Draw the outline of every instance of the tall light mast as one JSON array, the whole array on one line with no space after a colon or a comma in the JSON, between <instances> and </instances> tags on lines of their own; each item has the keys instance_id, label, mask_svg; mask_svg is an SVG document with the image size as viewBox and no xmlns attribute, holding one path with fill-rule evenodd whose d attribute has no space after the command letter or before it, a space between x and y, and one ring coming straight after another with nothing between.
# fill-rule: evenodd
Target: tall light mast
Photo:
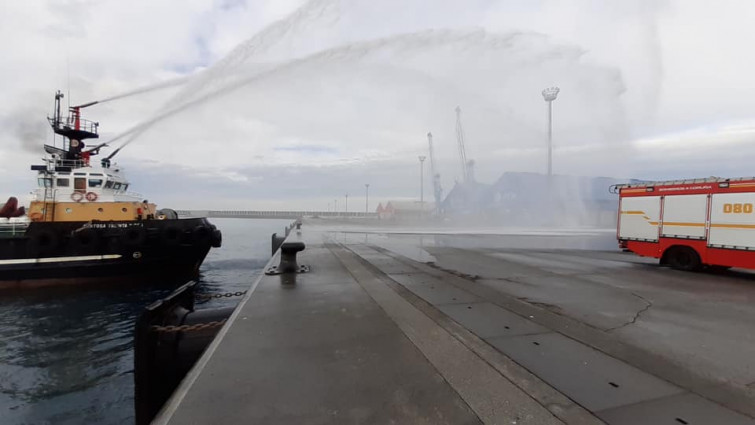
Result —
<instances>
[{"instance_id":1,"label":"tall light mast","mask_svg":"<svg viewBox=\"0 0 755 425\"><path fill-rule=\"evenodd\" d=\"M456 134L457 138L458 146L462 169L462 182L467 182L469 177L468 162L466 155L463 129L461 121L461 109L458 105L455 110L457 118L456 121Z\"/></svg>"},{"instance_id":2,"label":"tall light mast","mask_svg":"<svg viewBox=\"0 0 755 425\"><path fill-rule=\"evenodd\" d=\"M548 157L547 160L547 171L549 182L552 178L552 102L556 100L557 96L560 91L559 87L551 87L543 90L542 93L544 99L547 103L548 107L548 129L547 152Z\"/></svg>"},{"instance_id":3,"label":"tall light mast","mask_svg":"<svg viewBox=\"0 0 755 425\"><path fill-rule=\"evenodd\" d=\"M432 134L428 131L427 138L428 138L430 162L434 197L435 203L435 207L436 211L440 209L440 205L442 200L442 189L440 179L440 174L437 172L433 144L433 138Z\"/></svg>"}]
</instances>

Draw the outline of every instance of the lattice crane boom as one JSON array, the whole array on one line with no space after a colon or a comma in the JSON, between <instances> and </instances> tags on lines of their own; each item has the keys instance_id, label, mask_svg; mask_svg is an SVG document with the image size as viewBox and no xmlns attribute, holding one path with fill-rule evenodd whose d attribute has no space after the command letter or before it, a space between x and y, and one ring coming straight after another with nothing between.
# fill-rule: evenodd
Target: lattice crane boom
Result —
<instances>
[{"instance_id":1,"label":"lattice crane boom","mask_svg":"<svg viewBox=\"0 0 755 425\"><path fill-rule=\"evenodd\" d=\"M440 208L440 203L441 205L443 191L441 185L440 179L440 175L437 171L435 158L433 144L433 140L432 135L429 131L426 138L428 138L430 162L434 196L435 204L436 209Z\"/></svg>"},{"instance_id":2,"label":"lattice crane boom","mask_svg":"<svg viewBox=\"0 0 755 425\"><path fill-rule=\"evenodd\" d=\"M456 121L456 132L459 154L461 162L462 170L462 181L465 182L469 180L469 175L468 162L465 149L464 134L461 119L461 109L458 105L455 110L457 118Z\"/></svg>"}]
</instances>

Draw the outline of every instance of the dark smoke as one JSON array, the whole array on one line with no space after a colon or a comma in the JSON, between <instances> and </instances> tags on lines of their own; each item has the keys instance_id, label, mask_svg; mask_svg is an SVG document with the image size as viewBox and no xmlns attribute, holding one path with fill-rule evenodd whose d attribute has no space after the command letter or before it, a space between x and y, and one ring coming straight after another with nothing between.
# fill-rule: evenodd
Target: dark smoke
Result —
<instances>
[{"instance_id":1,"label":"dark smoke","mask_svg":"<svg viewBox=\"0 0 755 425\"><path fill-rule=\"evenodd\" d=\"M5 127L9 128L14 139L18 140L19 146L23 151L37 153L41 153L48 130L46 119L46 112L44 108L32 107L18 108L13 112L4 117Z\"/></svg>"}]
</instances>

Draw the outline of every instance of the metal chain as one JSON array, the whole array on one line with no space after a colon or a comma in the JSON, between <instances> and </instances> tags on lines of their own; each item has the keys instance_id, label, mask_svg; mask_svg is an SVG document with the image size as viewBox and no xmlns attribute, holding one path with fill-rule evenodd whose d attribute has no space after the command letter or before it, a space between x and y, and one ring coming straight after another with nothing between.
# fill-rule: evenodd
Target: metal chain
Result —
<instances>
[{"instance_id":1,"label":"metal chain","mask_svg":"<svg viewBox=\"0 0 755 425\"><path fill-rule=\"evenodd\" d=\"M163 326L155 325L150 328L156 332L163 332L170 333L181 332L198 331L202 330L209 329L221 326L227 321L224 319L220 321L215 321L204 323L200 323L192 325L188 325L172 326L173 325Z\"/></svg>"},{"instance_id":2,"label":"metal chain","mask_svg":"<svg viewBox=\"0 0 755 425\"><path fill-rule=\"evenodd\" d=\"M239 291L237 292L231 292L219 294L197 294L196 296L198 299L207 300L215 298L221 298L228 297L226 298L237 296L241 296L245 295L248 291Z\"/></svg>"}]
</instances>

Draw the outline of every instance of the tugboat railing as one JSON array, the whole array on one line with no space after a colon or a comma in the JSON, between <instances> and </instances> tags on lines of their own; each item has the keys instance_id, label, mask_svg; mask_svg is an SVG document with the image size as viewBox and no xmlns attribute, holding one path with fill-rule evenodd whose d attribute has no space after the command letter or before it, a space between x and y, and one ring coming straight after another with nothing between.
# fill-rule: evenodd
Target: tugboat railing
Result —
<instances>
[{"instance_id":1,"label":"tugboat railing","mask_svg":"<svg viewBox=\"0 0 755 425\"><path fill-rule=\"evenodd\" d=\"M7 238L24 234L29 226L29 223L0 223L0 238Z\"/></svg>"},{"instance_id":2,"label":"tugboat railing","mask_svg":"<svg viewBox=\"0 0 755 425\"><path fill-rule=\"evenodd\" d=\"M71 115L64 118L57 119L48 117L48 120L53 128L60 129L71 129L76 128L78 120L78 129L89 133L98 134L98 129L99 123L89 120L84 119L79 117L77 121L75 116Z\"/></svg>"},{"instance_id":3,"label":"tugboat railing","mask_svg":"<svg viewBox=\"0 0 755 425\"><path fill-rule=\"evenodd\" d=\"M74 169L83 168L89 166L88 162L84 160L80 159L58 159L54 161L55 167L68 167Z\"/></svg>"},{"instance_id":4,"label":"tugboat railing","mask_svg":"<svg viewBox=\"0 0 755 425\"><path fill-rule=\"evenodd\" d=\"M136 198L140 200L144 199L142 194L137 192L127 191L116 191L115 194L117 196L123 196L131 198Z\"/></svg>"},{"instance_id":5,"label":"tugboat railing","mask_svg":"<svg viewBox=\"0 0 755 425\"><path fill-rule=\"evenodd\" d=\"M0 223L0 238L7 237L13 237L24 234L29 224L24 222L18 223L9 223Z\"/></svg>"}]
</instances>

